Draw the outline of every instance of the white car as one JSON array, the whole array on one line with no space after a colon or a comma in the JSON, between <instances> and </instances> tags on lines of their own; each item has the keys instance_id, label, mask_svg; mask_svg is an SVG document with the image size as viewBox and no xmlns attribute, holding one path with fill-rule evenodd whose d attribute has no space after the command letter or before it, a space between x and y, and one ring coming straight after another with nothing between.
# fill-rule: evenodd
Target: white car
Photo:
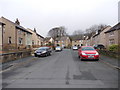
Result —
<instances>
[{"instance_id":1,"label":"white car","mask_svg":"<svg viewBox=\"0 0 120 90\"><path fill-rule=\"evenodd\" d=\"M74 50L78 50L78 47L77 46L73 46L72 49Z\"/></svg>"},{"instance_id":2,"label":"white car","mask_svg":"<svg viewBox=\"0 0 120 90\"><path fill-rule=\"evenodd\" d=\"M58 45L55 49L55 51L62 51L62 48L59 46Z\"/></svg>"}]
</instances>

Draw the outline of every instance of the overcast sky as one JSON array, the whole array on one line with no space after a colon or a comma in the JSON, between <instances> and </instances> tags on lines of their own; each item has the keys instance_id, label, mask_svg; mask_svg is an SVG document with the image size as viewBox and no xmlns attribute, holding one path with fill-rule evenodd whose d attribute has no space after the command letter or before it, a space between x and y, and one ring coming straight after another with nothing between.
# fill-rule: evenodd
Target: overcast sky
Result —
<instances>
[{"instance_id":1,"label":"overcast sky","mask_svg":"<svg viewBox=\"0 0 120 90\"><path fill-rule=\"evenodd\" d=\"M3 16L8 19L14 22L17 17L21 23L22 26L26 28L30 28L32 29L35 27L38 33L44 36L46 36L48 31L52 28L58 26L64 26L67 28L67 32L70 34L75 30L84 30L95 24L105 24L113 26L114 25L118 22L118 1L120 0L0 0L0 16Z\"/></svg>"}]
</instances>

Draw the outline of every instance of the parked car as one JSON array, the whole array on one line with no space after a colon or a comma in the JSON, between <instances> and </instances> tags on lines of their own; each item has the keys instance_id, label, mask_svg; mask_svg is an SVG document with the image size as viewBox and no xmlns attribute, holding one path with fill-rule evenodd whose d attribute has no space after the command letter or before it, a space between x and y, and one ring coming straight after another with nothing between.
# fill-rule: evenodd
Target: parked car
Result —
<instances>
[{"instance_id":1,"label":"parked car","mask_svg":"<svg viewBox=\"0 0 120 90\"><path fill-rule=\"evenodd\" d=\"M72 49L74 50L78 50L78 47L77 46L73 46Z\"/></svg>"},{"instance_id":2,"label":"parked car","mask_svg":"<svg viewBox=\"0 0 120 90\"><path fill-rule=\"evenodd\" d=\"M52 50L51 49L50 47L41 47L37 49L34 53L35 57L40 56L47 56L51 55Z\"/></svg>"},{"instance_id":3,"label":"parked car","mask_svg":"<svg viewBox=\"0 0 120 90\"><path fill-rule=\"evenodd\" d=\"M105 49L105 46L101 44L96 44L92 46L96 49Z\"/></svg>"},{"instance_id":4,"label":"parked car","mask_svg":"<svg viewBox=\"0 0 120 90\"><path fill-rule=\"evenodd\" d=\"M78 49L78 55L81 60L88 60L86 59L91 60L99 60L99 53L93 48L95 47L89 46L80 46L82 47Z\"/></svg>"},{"instance_id":5,"label":"parked car","mask_svg":"<svg viewBox=\"0 0 120 90\"><path fill-rule=\"evenodd\" d=\"M62 51L62 48L60 46L56 46L58 47L55 47L55 51Z\"/></svg>"}]
</instances>

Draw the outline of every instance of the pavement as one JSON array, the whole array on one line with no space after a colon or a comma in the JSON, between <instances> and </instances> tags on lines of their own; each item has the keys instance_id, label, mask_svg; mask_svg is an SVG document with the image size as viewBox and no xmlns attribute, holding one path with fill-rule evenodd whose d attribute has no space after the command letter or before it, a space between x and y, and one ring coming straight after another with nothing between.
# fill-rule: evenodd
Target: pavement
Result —
<instances>
[{"instance_id":1,"label":"pavement","mask_svg":"<svg viewBox=\"0 0 120 90\"><path fill-rule=\"evenodd\" d=\"M2 73L2 84L3 88L118 88L118 69L110 67L110 66L102 62L109 60L102 56L100 60L98 61L80 61L80 60L77 55L77 51L69 50L70 49L66 49L60 52L53 52L51 56L38 58L32 56L32 57L25 58L22 60L21 61L21 63L16 61L17 63L17 64L8 70ZM24 64L22 61L27 61ZM114 66L116 64L115 62Z\"/></svg>"},{"instance_id":2,"label":"pavement","mask_svg":"<svg viewBox=\"0 0 120 90\"><path fill-rule=\"evenodd\" d=\"M117 58L114 58L103 55L100 55L100 58L102 62L110 66L120 70L119 61Z\"/></svg>"}]
</instances>

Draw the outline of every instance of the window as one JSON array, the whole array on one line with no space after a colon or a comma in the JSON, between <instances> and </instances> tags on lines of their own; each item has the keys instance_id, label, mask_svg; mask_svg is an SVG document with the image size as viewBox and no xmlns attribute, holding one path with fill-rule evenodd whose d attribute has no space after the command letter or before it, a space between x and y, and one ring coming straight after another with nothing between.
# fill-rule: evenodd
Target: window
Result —
<instances>
[{"instance_id":1,"label":"window","mask_svg":"<svg viewBox=\"0 0 120 90\"><path fill-rule=\"evenodd\" d=\"M34 40L32 40L32 45L34 45Z\"/></svg>"},{"instance_id":2,"label":"window","mask_svg":"<svg viewBox=\"0 0 120 90\"><path fill-rule=\"evenodd\" d=\"M115 40L114 39L110 39L109 42L109 44L115 44Z\"/></svg>"},{"instance_id":3,"label":"window","mask_svg":"<svg viewBox=\"0 0 120 90\"><path fill-rule=\"evenodd\" d=\"M9 44L13 43L11 41L11 37L8 37L8 44Z\"/></svg>"},{"instance_id":4,"label":"window","mask_svg":"<svg viewBox=\"0 0 120 90\"><path fill-rule=\"evenodd\" d=\"M114 32L110 32L109 35L110 36L114 36Z\"/></svg>"},{"instance_id":5,"label":"window","mask_svg":"<svg viewBox=\"0 0 120 90\"><path fill-rule=\"evenodd\" d=\"M18 34L22 34L22 31L20 30L18 30Z\"/></svg>"},{"instance_id":6,"label":"window","mask_svg":"<svg viewBox=\"0 0 120 90\"><path fill-rule=\"evenodd\" d=\"M38 40L38 44L39 46L39 42Z\"/></svg>"},{"instance_id":7,"label":"window","mask_svg":"<svg viewBox=\"0 0 120 90\"><path fill-rule=\"evenodd\" d=\"M20 38L19 36L19 44L23 44L22 43L23 38Z\"/></svg>"}]
</instances>

